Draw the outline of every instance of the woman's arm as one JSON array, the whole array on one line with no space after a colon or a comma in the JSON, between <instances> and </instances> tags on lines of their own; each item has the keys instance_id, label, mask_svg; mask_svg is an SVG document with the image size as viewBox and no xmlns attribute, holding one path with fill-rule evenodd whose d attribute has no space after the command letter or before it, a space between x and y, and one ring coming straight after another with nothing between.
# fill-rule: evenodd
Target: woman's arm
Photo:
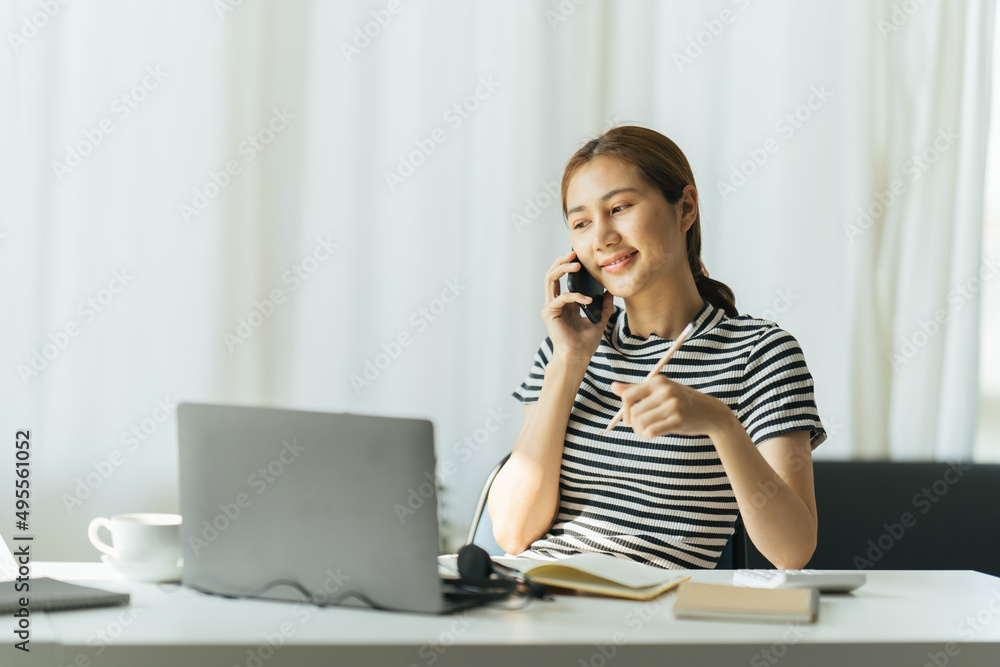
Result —
<instances>
[{"instance_id":1,"label":"woman's arm","mask_svg":"<svg viewBox=\"0 0 1000 667\"><path fill-rule=\"evenodd\" d=\"M487 506L497 544L511 554L521 553L550 528L558 512L559 500L559 479L564 443L571 409L589 363L588 359L563 357L557 353L547 365L540 395L536 404L527 406L521 430L510 457L494 479L488 497Z\"/></svg>"},{"instance_id":2,"label":"woman's arm","mask_svg":"<svg viewBox=\"0 0 1000 667\"><path fill-rule=\"evenodd\" d=\"M798 431L771 438L756 447L734 413L723 404L729 417L720 420L719 427L708 434L715 446L734 492L748 535L757 549L778 569L801 569L807 564L816 547L818 519L814 491L809 430Z\"/></svg>"},{"instance_id":3,"label":"woman's arm","mask_svg":"<svg viewBox=\"0 0 1000 667\"><path fill-rule=\"evenodd\" d=\"M809 560L816 546L817 516L814 494L809 430L798 431L768 439L757 448L734 412L719 399L658 375L639 384L612 383L612 390L622 398L626 423L630 423L637 434L647 439L666 434L707 435L715 446L734 493L749 536L759 551L778 569L801 569Z\"/></svg>"}]
</instances>

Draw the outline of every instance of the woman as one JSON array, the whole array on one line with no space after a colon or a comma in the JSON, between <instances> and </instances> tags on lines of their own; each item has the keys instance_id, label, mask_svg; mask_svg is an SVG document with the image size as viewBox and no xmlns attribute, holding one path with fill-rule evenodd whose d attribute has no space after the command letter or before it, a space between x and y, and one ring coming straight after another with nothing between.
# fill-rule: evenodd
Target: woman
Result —
<instances>
[{"instance_id":1,"label":"woman","mask_svg":"<svg viewBox=\"0 0 1000 667\"><path fill-rule=\"evenodd\" d=\"M670 139L645 127L617 127L584 145L568 162L562 180L562 205L574 250L558 258L545 275L545 305L541 313L549 334L536 354L533 369L513 396L525 404L525 418L510 458L493 482L487 503L496 541L510 555L556 560L579 552L601 552L665 568L714 568L731 534L739 510L753 545L778 569L804 568L816 545L817 521L810 452L827 438L813 399L813 382L796 339L772 322L737 313L732 290L709 277L702 264L698 195L687 159ZM589 297L559 290L561 275L585 269L605 287L601 320L594 324L579 314ZM657 376L644 379L690 322L694 330ZM602 432L622 406L626 417L609 433ZM613 295L624 299L625 309L613 305Z\"/></svg>"}]
</instances>

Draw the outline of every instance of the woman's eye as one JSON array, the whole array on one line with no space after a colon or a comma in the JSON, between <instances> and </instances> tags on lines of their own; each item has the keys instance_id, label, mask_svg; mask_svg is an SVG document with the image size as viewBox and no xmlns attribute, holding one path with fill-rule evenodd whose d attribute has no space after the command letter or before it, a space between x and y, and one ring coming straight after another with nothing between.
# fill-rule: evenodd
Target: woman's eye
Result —
<instances>
[{"instance_id":1,"label":"woman's eye","mask_svg":"<svg viewBox=\"0 0 1000 667\"><path fill-rule=\"evenodd\" d=\"M631 204L624 204L613 207L611 210L612 214L614 215L632 206ZM573 226L573 230L579 229L587 224L590 221L580 221Z\"/></svg>"}]
</instances>

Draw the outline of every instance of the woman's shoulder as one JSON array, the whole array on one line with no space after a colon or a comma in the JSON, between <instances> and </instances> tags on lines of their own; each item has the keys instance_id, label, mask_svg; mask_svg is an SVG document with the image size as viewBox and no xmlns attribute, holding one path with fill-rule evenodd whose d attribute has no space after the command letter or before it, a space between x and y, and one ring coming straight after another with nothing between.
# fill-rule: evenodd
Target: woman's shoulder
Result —
<instances>
[{"instance_id":1,"label":"woman's shoulder","mask_svg":"<svg viewBox=\"0 0 1000 667\"><path fill-rule=\"evenodd\" d=\"M731 317L727 315L722 319L722 323L729 323L738 326L763 330L779 326L775 321L749 313L744 313Z\"/></svg>"},{"instance_id":2,"label":"woman's shoulder","mask_svg":"<svg viewBox=\"0 0 1000 667\"><path fill-rule=\"evenodd\" d=\"M734 342L738 342L742 346L749 344L753 351L779 346L786 348L800 348L799 343L795 336L776 322L768 318L747 313L743 313L733 317L725 317L715 327L716 332L727 332Z\"/></svg>"},{"instance_id":3,"label":"woman's shoulder","mask_svg":"<svg viewBox=\"0 0 1000 667\"><path fill-rule=\"evenodd\" d=\"M750 313L743 313L734 317L724 316L719 323L726 326L746 332L757 332L761 334L769 333L773 331L784 331L778 323L772 320L762 316L758 316Z\"/></svg>"}]
</instances>

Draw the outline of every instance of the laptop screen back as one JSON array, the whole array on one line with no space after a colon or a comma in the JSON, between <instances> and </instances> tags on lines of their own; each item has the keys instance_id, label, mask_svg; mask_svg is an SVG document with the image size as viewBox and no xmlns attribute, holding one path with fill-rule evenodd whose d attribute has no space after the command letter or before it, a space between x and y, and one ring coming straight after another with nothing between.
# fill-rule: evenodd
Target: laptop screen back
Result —
<instances>
[{"instance_id":1,"label":"laptop screen back","mask_svg":"<svg viewBox=\"0 0 1000 667\"><path fill-rule=\"evenodd\" d=\"M216 594L303 601L303 590L316 602L437 613L441 605L441 587L437 570L438 534L433 427L429 420L185 403L178 406L179 469L185 585Z\"/></svg>"}]
</instances>

